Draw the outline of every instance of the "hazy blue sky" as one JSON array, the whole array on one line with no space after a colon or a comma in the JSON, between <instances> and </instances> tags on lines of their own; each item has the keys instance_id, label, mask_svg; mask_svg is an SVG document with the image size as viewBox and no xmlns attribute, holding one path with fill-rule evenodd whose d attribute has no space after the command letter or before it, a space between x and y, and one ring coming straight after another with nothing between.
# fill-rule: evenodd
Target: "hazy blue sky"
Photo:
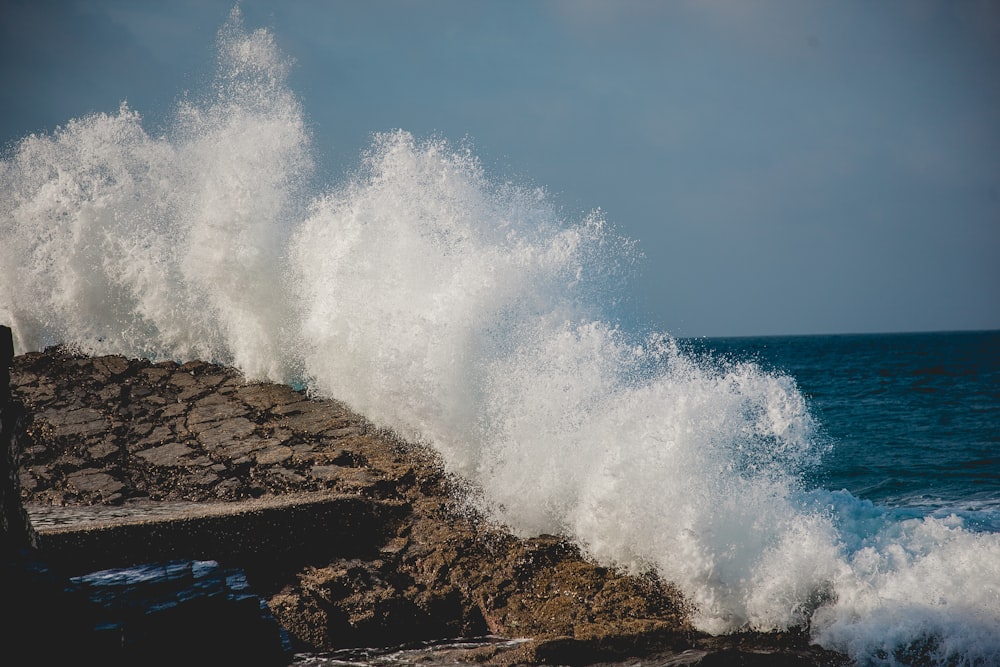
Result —
<instances>
[{"instance_id":1,"label":"hazy blue sky","mask_svg":"<svg viewBox=\"0 0 1000 667\"><path fill-rule=\"evenodd\" d=\"M643 314L677 335L738 335L1000 328L1000 2L912 1L663 2L572 0L510 1L246 0L241 4L247 28L270 27L280 47L297 60L290 83L300 96L315 135L318 158L334 175L355 165L372 132L397 128L471 143L488 171L547 188L572 220L599 206L613 226L638 241L645 257L636 286ZM50 131L68 119L96 111L114 112L125 98L154 131L183 90L197 90L213 73L215 35L234 4L231 0L185 0L174 2L0 0L0 142L6 145L29 132Z\"/></svg>"}]
</instances>

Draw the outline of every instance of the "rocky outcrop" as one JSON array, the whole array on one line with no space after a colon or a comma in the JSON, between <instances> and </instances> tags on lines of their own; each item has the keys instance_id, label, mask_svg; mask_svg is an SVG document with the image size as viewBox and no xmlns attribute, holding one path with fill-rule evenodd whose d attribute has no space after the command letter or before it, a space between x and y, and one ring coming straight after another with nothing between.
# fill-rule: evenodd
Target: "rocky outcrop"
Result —
<instances>
[{"instance_id":1,"label":"rocky outcrop","mask_svg":"<svg viewBox=\"0 0 1000 667\"><path fill-rule=\"evenodd\" d=\"M38 529L39 552L58 562L80 562L84 553L90 565L144 559L171 546L168 558L211 558L226 567L239 567L296 649L311 651L396 645L419 640L487 635L528 638L519 644L495 643L459 651L461 659L498 664L584 664L666 652L687 664L710 664L720 654L753 665L755 656L782 656L783 664L846 664L842 658L810 646L803 635L704 638L689 627L684 599L667 583L652 576L630 576L595 564L557 535L521 540L474 514L462 502L461 485L446 475L433 453L380 431L336 401L313 399L287 386L247 382L235 370L201 362L177 363L75 355L63 348L17 356L12 377L15 394L27 408L18 482L29 516ZM142 513L187 502L214 509L224 519L190 515L182 523L140 527L118 523L68 540L51 516L78 508L103 508L104 518L127 510ZM245 513L248 502L269 507Z\"/></svg>"},{"instance_id":2,"label":"rocky outcrop","mask_svg":"<svg viewBox=\"0 0 1000 667\"><path fill-rule=\"evenodd\" d=\"M20 402L14 400L10 390L10 370L13 366L14 354L12 331L8 327L0 326L0 446L3 450L0 454L0 538L2 542L0 546L5 557L11 557L19 551L37 547L37 538L23 508L20 498L19 454L21 447L16 440L23 431L22 422L24 409Z\"/></svg>"}]
</instances>

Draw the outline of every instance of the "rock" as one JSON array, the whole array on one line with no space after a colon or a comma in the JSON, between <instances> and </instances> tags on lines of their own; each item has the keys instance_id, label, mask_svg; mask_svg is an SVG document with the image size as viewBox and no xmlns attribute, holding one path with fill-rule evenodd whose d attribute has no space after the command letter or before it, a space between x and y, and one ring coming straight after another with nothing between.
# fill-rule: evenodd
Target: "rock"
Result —
<instances>
[{"instance_id":1,"label":"rock","mask_svg":"<svg viewBox=\"0 0 1000 667\"><path fill-rule=\"evenodd\" d=\"M197 438L200 444L209 452L218 448L226 446L234 442L248 437L254 433L256 425L248 419L242 416L238 416L197 432Z\"/></svg>"},{"instance_id":2,"label":"rock","mask_svg":"<svg viewBox=\"0 0 1000 667\"><path fill-rule=\"evenodd\" d=\"M173 467L184 465L184 458L194 453L194 450L183 443L177 442L172 442L156 447L137 452L136 457L141 459L154 466Z\"/></svg>"},{"instance_id":3,"label":"rock","mask_svg":"<svg viewBox=\"0 0 1000 667\"><path fill-rule=\"evenodd\" d=\"M68 487L82 493L98 493L108 497L118 494L126 486L114 477L98 469L81 469L67 476L66 480Z\"/></svg>"},{"instance_id":4,"label":"rock","mask_svg":"<svg viewBox=\"0 0 1000 667\"><path fill-rule=\"evenodd\" d=\"M37 539L20 501L22 476L34 480L34 476L22 469L20 453L25 445L17 439L24 432L22 423L24 412L23 405L14 399L11 393L10 370L13 365L14 357L12 330L5 326L0 326L0 446L3 450L0 454L0 557L8 558L24 549L30 549L36 545Z\"/></svg>"},{"instance_id":5,"label":"rock","mask_svg":"<svg viewBox=\"0 0 1000 667\"><path fill-rule=\"evenodd\" d=\"M293 451L290 447L282 445L272 445L256 453L254 457L257 464L262 465L274 465L284 463L292 459Z\"/></svg>"},{"instance_id":6,"label":"rock","mask_svg":"<svg viewBox=\"0 0 1000 667\"><path fill-rule=\"evenodd\" d=\"M666 664L707 664L728 658L752 665L760 654L785 664L844 665L843 657L810 648L807 635L720 638L702 636L690 626L686 601L670 584L651 575L634 576L594 564L558 535L519 539L475 514L461 501L463 485L447 476L434 452L384 434L335 400L315 400L287 386L245 382L235 370L200 362L179 364L112 357L88 358L57 348L16 357L12 383L29 416L24 422L19 477L31 481L20 488L21 497L38 516L49 506L91 507L103 515L191 500L206 511L226 503L260 503L276 509L245 515L226 506L225 514L174 524L167 521L90 530L86 537L60 538L58 530L47 528L38 535L49 550L79 564L116 557L126 566L160 552L164 558L196 558L238 564L297 650L320 651L491 634L523 642L489 642L454 654L488 664L584 664L656 655ZM318 500L296 505L304 496Z\"/></svg>"}]
</instances>

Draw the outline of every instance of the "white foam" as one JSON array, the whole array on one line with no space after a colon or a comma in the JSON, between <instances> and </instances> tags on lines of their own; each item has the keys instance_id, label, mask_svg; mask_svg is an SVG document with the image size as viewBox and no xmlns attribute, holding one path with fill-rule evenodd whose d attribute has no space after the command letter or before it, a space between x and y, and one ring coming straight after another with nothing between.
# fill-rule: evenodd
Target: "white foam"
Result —
<instances>
[{"instance_id":1,"label":"white foam","mask_svg":"<svg viewBox=\"0 0 1000 667\"><path fill-rule=\"evenodd\" d=\"M90 352L215 360L236 365L251 377L306 381L311 391L343 400L381 425L439 448L450 470L470 480L476 505L520 534L569 534L595 559L635 571L653 570L677 584L696 605L695 623L705 631L772 630L809 622L816 640L873 663L893 664L914 643L933 653L939 664L989 664L1000 651L1000 542L996 533L970 531L957 517L918 519L886 511L842 493L803 489L803 478L827 448L793 379L751 365L685 355L666 334L645 337L616 327L610 305L625 299L637 247L614 232L599 212L567 220L543 190L493 180L467 148L398 131L377 135L354 176L312 193L310 143L301 107L284 82L290 65L266 31L243 31L237 11L220 33L220 74L208 96L180 103L174 124L164 136L150 136L132 108L71 121L53 134L26 137L0 165L0 311L14 326L19 352L65 341Z\"/></svg>"},{"instance_id":2,"label":"white foam","mask_svg":"<svg viewBox=\"0 0 1000 667\"><path fill-rule=\"evenodd\" d=\"M969 531L957 515L946 518L898 518L890 511L841 493L830 495L845 544L845 566L834 580L835 596L831 603L818 609L812 620L813 635L819 643L867 659L876 658L884 664L996 665L1000 657L1000 534Z\"/></svg>"},{"instance_id":3,"label":"white foam","mask_svg":"<svg viewBox=\"0 0 1000 667\"><path fill-rule=\"evenodd\" d=\"M142 127L140 115L123 103L117 114L97 114L69 122L51 135L33 135L22 140L0 174L4 194L0 212L4 220L0 265L4 280L0 301L11 316L19 349L37 349L56 342L68 343L92 353L117 352L133 355L199 357L237 364L250 376L286 377L281 341L294 326L281 280L285 239L302 203L302 185L312 164L300 106L282 82L288 68L267 32L243 33L237 11L220 33L220 73L206 101L181 103L169 137L151 137Z\"/></svg>"}]
</instances>

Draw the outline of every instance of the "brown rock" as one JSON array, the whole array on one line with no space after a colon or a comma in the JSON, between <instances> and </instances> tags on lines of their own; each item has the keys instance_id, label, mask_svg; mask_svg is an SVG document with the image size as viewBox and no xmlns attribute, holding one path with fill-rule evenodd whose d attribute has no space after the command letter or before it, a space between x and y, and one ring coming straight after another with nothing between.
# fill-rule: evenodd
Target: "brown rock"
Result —
<instances>
[{"instance_id":1,"label":"brown rock","mask_svg":"<svg viewBox=\"0 0 1000 667\"><path fill-rule=\"evenodd\" d=\"M706 638L690 628L685 601L673 587L653 576L633 576L594 564L558 535L521 540L474 514L461 501L461 486L445 474L435 454L381 432L334 400L312 400L286 386L245 382L235 371L198 361L181 365L106 357L93 361L57 348L16 358L13 385L35 418L26 428L19 473L26 500L54 505L105 504L165 500L277 500L310 490L323 498L340 492L336 509L322 509L323 503L244 518L238 531L229 517L167 529L159 538L167 546L187 540L226 549L226 557L241 557L266 544L269 556L253 559L250 579L267 599L270 609L303 650L333 649L486 634L533 639L519 644L503 643L468 650L461 659L494 664L585 664L634 656L655 656L665 664L708 664L719 655L746 662L762 651L776 660L805 660L808 665L837 664L838 655L816 654L803 633L741 644L742 638ZM128 528L106 538L117 549L150 550L141 528ZM307 542L302 535L322 532L322 539Z\"/></svg>"},{"instance_id":2,"label":"brown rock","mask_svg":"<svg viewBox=\"0 0 1000 667\"><path fill-rule=\"evenodd\" d=\"M244 417L238 416L219 423L203 430L196 429L198 440L206 450L210 451L227 446L232 443L250 436L256 430L256 425ZM198 428L205 424L197 424Z\"/></svg>"},{"instance_id":3,"label":"brown rock","mask_svg":"<svg viewBox=\"0 0 1000 667\"><path fill-rule=\"evenodd\" d=\"M289 447L284 445L272 445L254 454L255 461L259 465L272 465L285 463L291 459L294 451Z\"/></svg>"},{"instance_id":4,"label":"brown rock","mask_svg":"<svg viewBox=\"0 0 1000 667\"><path fill-rule=\"evenodd\" d=\"M197 430L196 426L205 422L216 422L246 415L247 409L244 405L221 396L213 395L195 404L187 414L187 423L189 430Z\"/></svg>"},{"instance_id":5,"label":"brown rock","mask_svg":"<svg viewBox=\"0 0 1000 667\"><path fill-rule=\"evenodd\" d=\"M120 498L120 492L126 487L123 483L108 473L94 469L82 469L67 476L66 483L69 490L88 496L95 496L103 499L107 502Z\"/></svg>"},{"instance_id":6,"label":"brown rock","mask_svg":"<svg viewBox=\"0 0 1000 667\"><path fill-rule=\"evenodd\" d=\"M38 416L39 420L49 425L56 437L83 436L106 432L108 424L103 414L96 410L85 408L64 410L58 409L45 411Z\"/></svg>"},{"instance_id":7,"label":"brown rock","mask_svg":"<svg viewBox=\"0 0 1000 667\"><path fill-rule=\"evenodd\" d=\"M315 465L310 468L309 473L311 476L324 481L335 481L341 474L341 467L336 465Z\"/></svg>"},{"instance_id":8,"label":"brown rock","mask_svg":"<svg viewBox=\"0 0 1000 667\"><path fill-rule=\"evenodd\" d=\"M138 452L137 457L154 466L171 467L182 465L184 464L183 459L193 453L192 449L183 443L177 442L172 442L167 444Z\"/></svg>"}]
</instances>

